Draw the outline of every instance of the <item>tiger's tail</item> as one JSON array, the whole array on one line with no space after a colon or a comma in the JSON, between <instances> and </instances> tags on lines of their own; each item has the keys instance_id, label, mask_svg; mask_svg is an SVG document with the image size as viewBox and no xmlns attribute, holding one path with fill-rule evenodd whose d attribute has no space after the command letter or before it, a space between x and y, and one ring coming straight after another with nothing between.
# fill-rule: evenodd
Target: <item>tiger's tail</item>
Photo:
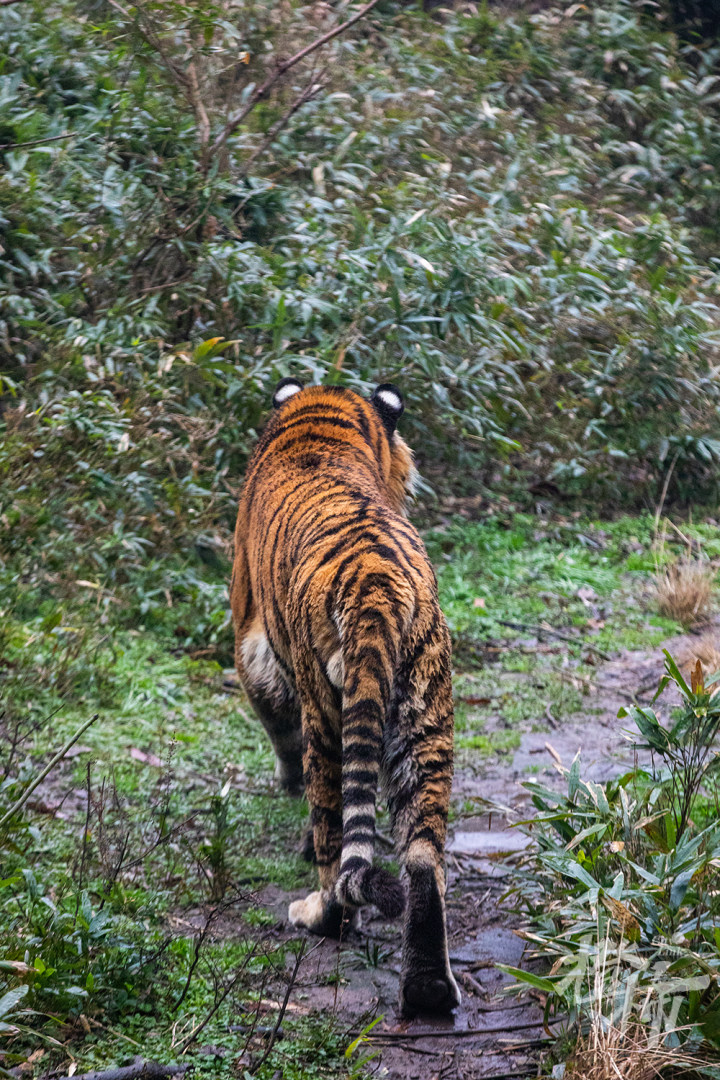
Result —
<instances>
[{"instance_id":1,"label":"tiger's tail","mask_svg":"<svg viewBox=\"0 0 720 1080\"><path fill-rule=\"evenodd\" d=\"M385 869L373 866L375 839L376 802L387 709L394 683L399 649L396 637L397 618L382 609L394 600L385 590L378 590L370 607L365 603L345 625L353 625L352 640L343 644L342 771L342 850L335 896L340 903L358 906L373 904L388 918L396 918L402 914L406 900L405 889L399 880Z\"/></svg>"}]
</instances>

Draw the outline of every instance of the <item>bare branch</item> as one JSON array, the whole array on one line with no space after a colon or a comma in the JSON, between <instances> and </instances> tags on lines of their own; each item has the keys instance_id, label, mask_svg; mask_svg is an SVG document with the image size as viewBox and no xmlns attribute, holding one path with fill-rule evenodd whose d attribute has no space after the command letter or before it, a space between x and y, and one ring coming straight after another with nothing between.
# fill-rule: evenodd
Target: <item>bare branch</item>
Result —
<instances>
[{"instance_id":1,"label":"bare branch","mask_svg":"<svg viewBox=\"0 0 720 1080\"><path fill-rule=\"evenodd\" d=\"M198 1036L217 1012L223 1003L243 976L246 968L256 954L254 945L243 960L239 969L202 1021L194 1027L190 1034L183 1044L181 1050L181 1055L184 1055L191 1044L196 1040Z\"/></svg>"},{"instance_id":2,"label":"bare branch","mask_svg":"<svg viewBox=\"0 0 720 1080\"><path fill-rule=\"evenodd\" d=\"M195 114L200 145L205 148L209 142L210 134L210 122L200 94L195 61L188 63L187 72L187 80L188 96Z\"/></svg>"},{"instance_id":3,"label":"bare branch","mask_svg":"<svg viewBox=\"0 0 720 1080\"><path fill-rule=\"evenodd\" d=\"M181 90L189 97L189 79L182 70L168 54L159 36L146 17L143 25L143 18L144 12L138 8L136 17L116 0L108 0L111 6L125 16L129 21L133 22L146 44L158 53Z\"/></svg>"},{"instance_id":4,"label":"bare branch","mask_svg":"<svg viewBox=\"0 0 720 1080\"><path fill-rule=\"evenodd\" d=\"M303 939L297 953L294 966L288 982L285 995L279 1011L275 1025L271 1033L264 1051L259 1061L255 1063L254 1070L255 1075L268 1058L273 1048L286 1012L291 994L296 982L299 968L306 953L306 943Z\"/></svg>"},{"instance_id":5,"label":"bare branch","mask_svg":"<svg viewBox=\"0 0 720 1080\"><path fill-rule=\"evenodd\" d=\"M254 90L243 107L232 117L210 146L210 154L213 155L223 147L229 138L261 99L265 97L270 90L289 69L327 43L347 30L364 17L375 7L379 0L371 0L352 17L314 41L287 60L280 62L275 69L259 87Z\"/></svg>"},{"instance_id":6,"label":"bare branch","mask_svg":"<svg viewBox=\"0 0 720 1080\"><path fill-rule=\"evenodd\" d=\"M245 177L250 167L258 157L262 155L276 139L279 134L286 126L292 117L302 106L313 98L325 87L325 83L312 80L278 121L271 127L262 143L256 148L243 165L239 173L240 178Z\"/></svg>"},{"instance_id":7,"label":"bare branch","mask_svg":"<svg viewBox=\"0 0 720 1080\"><path fill-rule=\"evenodd\" d=\"M60 135L45 137L18 143L6 143L0 144L0 150L12 149L12 150L25 147L44 145L46 143L72 138L78 136L78 132L68 132ZM18 2L18 0L0 0L0 6L4 4Z\"/></svg>"}]
</instances>

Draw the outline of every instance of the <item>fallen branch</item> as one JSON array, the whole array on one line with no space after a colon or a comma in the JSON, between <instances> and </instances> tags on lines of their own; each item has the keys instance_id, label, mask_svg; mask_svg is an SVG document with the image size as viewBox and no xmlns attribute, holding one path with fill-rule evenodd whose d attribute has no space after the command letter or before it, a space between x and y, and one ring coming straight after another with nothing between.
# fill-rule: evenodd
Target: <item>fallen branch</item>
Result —
<instances>
[{"instance_id":1,"label":"fallen branch","mask_svg":"<svg viewBox=\"0 0 720 1080\"><path fill-rule=\"evenodd\" d=\"M550 627L542 626L536 626L518 622L494 619L497 624L509 628L522 631L548 635L571 644L579 645L593 651L603 659L607 661L612 660L610 656L591 643L565 634Z\"/></svg>"},{"instance_id":2,"label":"fallen branch","mask_svg":"<svg viewBox=\"0 0 720 1080\"><path fill-rule=\"evenodd\" d=\"M462 1038L466 1037L496 1034L508 1034L508 1024L479 1028L471 1028L460 1030L433 1030L421 1032L380 1032L367 1035L367 1041L372 1043L391 1042L399 1042L411 1040L447 1038ZM516 1031L544 1026L541 1018L536 1021L520 1024L512 1023L512 1030ZM350 1033L356 1036L363 1033L359 1032ZM557 1019L553 1023L558 1023Z\"/></svg>"},{"instance_id":3,"label":"fallen branch","mask_svg":"<svg viewBox=\"0 0 720 1080\"><path fill-rule=\"evenodd\" d=\"M138 1080L146 1078L156 1078L156 1080L164 1080L169 1077L183 1075L194 1067L191 1063L179 1065L166 1065L136 1057L131 1065L99 1071L93 1071L83 1074L77 1074L72 1078L68 1076L58 1078L58 1080Z\"/></svg>"},{"instance_id":4,"label":"fallen branch","mask_svg":"<svg viewBox=\"0 0 720 1080\"><path fill-rule=\"evenodd\" d=\"M22 807L27 801L32 793L61 760L84 733L98 718L99 714L95 714L78 729L61 750L57 752L47 765L29 785L18 799L3 816L0 820L0 829L2 829Z\"/></svg>"},{"instance_id":5,"label":"fallen branch","mask_svg":"<svg viewBox=\"0 0 720 1080\"><path fill-rule=\"evenodd\" d=\"M482 1080L512 1080L515 1078L533 1076L537 1076L537 1063L530 1064L518 1071L490 1074L486 1074Z\"/></svg>"},{"instance_id":6,"label":"fallen branch","mask_svg":"<svg viewBox=\"0 0 720 1080\"><path fill-rule=\"evenodd\" d=\"M460 972L460 979L469 990L478 997L485 998L488 996L488 992L468 971Z\"/></svg>"},{"instance_id":7,"label":"fallen branch","mask_svg":"<svg viewBox=\"0 0 720 1080\"><path fill-rule=\"evenodd\" d=\"M253 109L269 92L288 70L319 48L344 32L370 12L380 0L371 0L352 17L317 39L285 61L280 62L275 69L249 97L245 104L226 124L209 148L209 156L212 156L219 151Z\"/></svg>"}]
</instances>

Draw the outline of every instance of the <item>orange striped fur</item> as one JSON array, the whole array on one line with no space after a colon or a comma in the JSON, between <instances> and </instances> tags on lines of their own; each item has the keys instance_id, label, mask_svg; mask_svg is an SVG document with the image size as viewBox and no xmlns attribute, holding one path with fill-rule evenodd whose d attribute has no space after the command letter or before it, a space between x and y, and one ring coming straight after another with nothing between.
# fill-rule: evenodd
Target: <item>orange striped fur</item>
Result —
<instances>
[{"instance_id":1,"label":"orange striped fur","mask_svg":"<svg viewBox=\"0 0 720 1080\"><path fill-rule=\"evenodd\" d=\"M338 935L363 904L373 903L388 917L404 916L401 1004L404 1012L451 1010L460 999L447 957L444 902L445 884L444 849L452 773L453 721L449 633L439 607L435 577L419 535L404 515L414 473L411 452L394 428L404 407L397 387L381 385L368 400L345 388L315 386L305 389L289 378L275 389L274 409L249 465L238 512L231 597L239 676L275 748L279 781L290 792L306 791L311 813L314 856L319 875L320 890L290 906L290 921L317 933ZM402 870L401 881L373 864L376 796L383 784Z\"/></svg>"}]
</instances>

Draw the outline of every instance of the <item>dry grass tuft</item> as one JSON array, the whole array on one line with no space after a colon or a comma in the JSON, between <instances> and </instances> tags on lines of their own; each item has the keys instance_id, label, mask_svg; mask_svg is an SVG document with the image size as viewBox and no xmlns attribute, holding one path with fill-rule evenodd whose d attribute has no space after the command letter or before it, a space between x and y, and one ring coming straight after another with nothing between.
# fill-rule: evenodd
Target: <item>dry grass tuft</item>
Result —
<instances>
[{"instance_id":1,"label":"dry grass tuft","mask_svg":"<svg viewBox=\"0 0 720 1080\"><path fill-rule=\"evenodd\" d=\"M712 566L704 560L684 558L657 572L653 586L654 601L660 614L673 619L688 628L706 623L710 615L715 589L715 575Z\"/></svg>"},{"instance_id":2,"label":"dry grass tuft","mask_svg":"<svg viewBox=\"0 0 720 1080\"><path fill-rule=\"evenodd\" d=\"M708 1065L707 1059L687 1054L679 1046L668 1046L668 1037L689 1029L667 1025L668 1018L654 994L653 981L645 988L630 984L622 977L622 946L614 957L610 950L610 926L608 922L604 943L591 972L587 971L589 1028L587 1034L580 1037L575 1051L567 1065L566 1080L657 1080L671 1076L699 1079L698 1070ZM640 1022L644 1015L647 1022Z\"/></svg>"},{"instance_id":3,"label":"dry grass tuft","mask_svg":"<svg viewBox=\"0 0 720 1080\"><path fill-rule=\"evenodd\" d=\"M666 1075L669 1068L675 1077L692 1075L707 1062L687 1055L677 1048L669 1048L662 1045L663 1039L650 1029L639 1024L617 1027L612 1022L600 1023L594 1022L587 1038L568 1063L567 1080L653 1080Z\"/></svg>"},{"instance_id":4,"label":"dry grass tuft","mask_svg":"<svg viewBox=\"0 0 720 1080\"><path fill-rule=\"evenodd\" d=\"M707 676L713 675L720 671L720 628L709 630L698 636L685 641L677 651L677 659L684 674L688 677L699 660Z\"/></svg>"}]
</instances>

